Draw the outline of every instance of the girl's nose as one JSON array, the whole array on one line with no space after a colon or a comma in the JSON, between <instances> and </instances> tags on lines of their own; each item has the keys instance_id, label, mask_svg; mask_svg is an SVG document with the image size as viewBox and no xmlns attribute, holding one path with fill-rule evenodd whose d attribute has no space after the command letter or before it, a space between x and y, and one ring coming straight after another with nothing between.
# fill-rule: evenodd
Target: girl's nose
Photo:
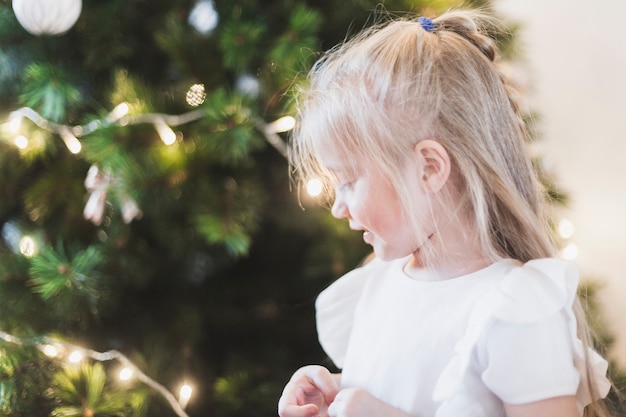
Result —
<instances>
[{"instance_id":1,"label":"girl's nose","mask_svg":"<svg viewBox=\"0 0 626 417\"><path fill-rule=\"evenodd\" d=\"M331 214L338 219L347 218L348 216L347 204L339 192L336 192L335 199L332 206L331 210Z\"/></svg>"}]
</instances>

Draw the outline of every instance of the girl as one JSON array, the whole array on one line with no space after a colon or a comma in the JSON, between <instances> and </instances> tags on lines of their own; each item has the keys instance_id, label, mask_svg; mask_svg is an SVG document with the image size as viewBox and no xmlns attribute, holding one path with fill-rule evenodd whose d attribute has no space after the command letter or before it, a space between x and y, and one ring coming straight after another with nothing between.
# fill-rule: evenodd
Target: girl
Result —
<instances>
[{"instance_id":1,"label":"girl","mask_svg":"<svg viewBox=\"0 0 626 417\"><path fill-rule=\"evenodd\" d=\"M542 194L525 149L525 129L512 93L494 63L497 52L493 42L483 31L490 19L474 11L451 11L436 19L398 20L369 30L324 56L311 71L310 84L298 103L300 112L291 152L291 163L303 181L315 175L336 187L332 215L345 219L373 247L376 259L340 278L319 296L316 302L319 342L342 373L334 374L319 365L298 369L285 388L278 407L280 417L336 416L341 417L532 417L579 417L586 406L606 396L611 386L605 376L608 363L589 347L584 319L576 295L578 276L572 264L556 259L544 213ZM598 415L605 415L598 402L592 405Z\"/></svg>"}]
</instances>

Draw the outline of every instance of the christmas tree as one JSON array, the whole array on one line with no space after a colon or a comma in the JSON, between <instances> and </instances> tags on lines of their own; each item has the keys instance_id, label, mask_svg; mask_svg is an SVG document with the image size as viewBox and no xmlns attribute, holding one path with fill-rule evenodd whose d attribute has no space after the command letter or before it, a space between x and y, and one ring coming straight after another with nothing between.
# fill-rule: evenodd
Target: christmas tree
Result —
<instances>
[{"instance_id":1,"label":"christmas tree","mask_svg":"<svg viewBox=\"0 0 626 417\"><path fill-rule=\"evenodd\" d=\"M319 362L325 358L315 338L313 299L321 289L364 257L369 249L310 195L291 191L285 144L293 120L290 90L302 80L319 54L385 13L437 14L460 1L386 1L384 12L375 0L332 1L119 0L0 1L0 209L0 416L210 416L275 415L277 396L293 370L304 363ZM509 44L512 34L501 34L502 45Z\"/></svg>"}]
</instances>

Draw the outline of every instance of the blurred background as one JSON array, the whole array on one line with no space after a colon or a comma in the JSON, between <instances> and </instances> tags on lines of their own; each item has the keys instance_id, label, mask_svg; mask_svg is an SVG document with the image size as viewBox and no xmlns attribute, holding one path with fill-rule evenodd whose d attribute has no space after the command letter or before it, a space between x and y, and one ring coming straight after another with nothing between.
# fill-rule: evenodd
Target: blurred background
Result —
<instances>
[{"instance_id":1,"label":"blurred background","mask_svg":"<svg viewBox=\"0 0 626 417\"><path fill-rule=\"evenodd\" d=\"M621 23L626 19L626 2L622 0L602 0L591 5L581 0L556 0L548 2L537 0L498 0L495 5L502 15L520 25L517 42L522 58L518 64L523 70L528 100L532 109L538 113L539 146L545 162L554 173L560 186L570 194L568 208L561 213L572 222L575 232L570 239L576 248L573 254L584 275L593 276L600 284L599 297L605 319L615 337L613 354L623 368L626 364L626 281L624 277L626 256L626 165L620 159L626 152L626 108L621 98L626 96L626 26Z\"/></svg>"},{"instance_id":2,"label":"blurred background","mask_svg":"<svg viewBox=\"0 0 626 417\"><path fill-rule=\"evenodd\" d=\"M293 93L318 55L386 13L434 16L461 2L451 0L407 1L377 1L209 0L0 0L0 416L274 416L281 389L295 368L311 362L329 365L316 340L313 305L316 293L364 259L370 249L341 222L334 220L315 195L315 183L300 191L291 184L285 154L293 117ZM562 244L563 256L578 261L583 271L585 298L600 348L611 358L613 377L622 382L626 353L621 307L626 285L621 279L624 189L624 168L617 161L626 129L620 105L609 102L624 94L624 30L620 28L625 9L621 0L603 0L606 7L560 2L501 0L464 2L471 6L493 7L507 25L497 36L504 53L503 66L522 92L536 129L532 141L538 169L553 202L555 234Z\"/></svg>"}]
</instances>

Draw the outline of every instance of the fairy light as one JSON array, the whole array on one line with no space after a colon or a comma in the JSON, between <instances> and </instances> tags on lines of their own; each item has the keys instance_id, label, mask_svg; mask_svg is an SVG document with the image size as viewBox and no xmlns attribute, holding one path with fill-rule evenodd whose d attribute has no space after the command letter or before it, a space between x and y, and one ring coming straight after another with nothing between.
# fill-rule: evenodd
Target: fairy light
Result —
<instances>
[{"instance_id":1,"label":"fairy light","mask_svg":"<svg viewBox=\"0 0 626 417\"><path fill-rule=\"evenodd\" d=\"M306 186L307 192L311 197L316 197L320 195L322 193L323 189L323 185L322 181L316 178L313 178L308 181Z\"/></svg>"},{"instance_id":2,"label":"fairy light","mask_svg":"<svg viewBox=\"0 0 626 417\"><path fill-rule=\"evenodd\" d=\"M24 150L28 147L29 141L26 137L22 135L19 135L15 137L13 141L16 147L22 150Z\"/></svg>"},{"instance_id":3,"label":"fairy light","mask_svg":"<svg viewBox=\"0 0 626 417\"><path fill-rule=\"evenodd\" d=\"M567 239L571 238L574 234L574 226L572 222L567 219L563 219L559 222L558 227L558 232L561 237L565 239Z\"/></svg>"},{"instance_id":4,"label":"fairy light","mask_svg":"<svg viewBox=\"0 0 626 417\"><path fill-rule=\"evenodd\" d=\"M127 115L129 111L129 106L126 102L122 102L115 107L114 108L109 114L107 118L108 122L113 122L118 120Z\"/></svg>"},{"instance_id":5,"label":"fairy light","mask_svg":"<svg viewBox=\"0 0 626 417\"><path fill-rule=\"evenodd\" d=\"M9 131L13 133L17 133L21 127L23 117L20 111L15 111L10 114L9 119L7 123L7 127Z\"/></svg>"},{"instance_id":6,"label":"fairy light","mask_svg":"<svg viewBox=\"0 0 626 417\"><path fill-rule=\"evenodd\" d=\"M76 363L74 364L81 362L84 358L84 352L81 350L79 350L78 349L71 352L68 357L68 361L71 363Z\"/></svg>"},{"instance_id":7,"label":"fairy light","mask_svg":"<svg viewBox=\"0 0 626 417\"><path fill-rule=\"evenodd\" d=\"M579 249L577 245L574 243L568 243L561 251L561 257L564 259L568 260L572 260L576 259L579 253Z\"/></svg>"},{"instance_id":8,"label":"fairy light","mask_svg":"<svg viewBox=\"0 0 626 417\"><path fill-rule=\"evenodd\" d=\"M189 384L185 383L181 386L181 387L179 391L179 396L178 401L181 406L183 409L187 406L190 399L192 395L193 389Z\"/></svg>"},{"instance_id":9,"label":"fairy light","mask_svg":"<svg viewBox=\"0 0 626 417\"><path fill-rule=\"evenodd\" d=\"M82 146L80 142L72 132L68 129L61 129L60 135L69 151L73 154L78 154L82 150Z\"/></svg>"},{"instance_id":10,"label":"fairy light","mask_svg":"<svg viewBox=\"0 0 626 417\"><path fill-rule=\"evenodd\" d=\"M154 125L161 139L165 145L172 145L176 140L176 133L162 120L158 119L154 121Z\"/></svg>"},{"instance_id":11,"label":"fairy light","mask_svg":"<svg viewBox=\"0 0 626 417\"><path fill-rule=\"evenodd\" d=\"M120 370L119 375L119 379L122 381L126 381L130 380L133 376L133 372L131 368L129 367L124 367Z\"/></svg>"},{"instance_id":12,"label":"fairy light","mask_svg":"<svg viewBox=\"0 0 626 417\"><path fill-rule=\"evenodd\" d=\"M79 152L79 138L116 123L121 126L141 124L153 124L165 144L174 144L178 137L170 127L190 123L206 116L206 111L202 109L196 109L180 115L171 115L159 113L153 113L134 115L129 115L129 105L123 101L115 107L103 120L94 120L84 125L78 125L72 126L59 124L44 118L32 108L23 107L11 113L8 120L5 124L12 133L16 133L20 129L23 118L27 118L40 128L49 132L60 135L66 143L71 152ZM254 122L269 144L285 157L287 157L287 146L277 133L283 132L293 129L296 120L290 116L285 116L269 124L262 120L255 118ZM26 149L29 145L29 140L24 136L20 135L14 138L14 144L21 149ZM71 139L69 135L73 136L76 140Z\"/></svg>"},{"instance_id":13,"label":"fairy light","mask_svg":"<svg viewBox=\"0 0 626 417\"><path fill-rule=\"evenodd\" d=\"M291 116L284 116L267 125L267 130L276 133L286 132L293 129L295 126L295 119Z\"/></svg>"},{"instance_id":14,"label":"fairy light","mask_svg":"<svg viewBox=\"0 0 626 417\"><path fill-rule=\"evenodd\" d=\"M132 369L133 374L138 380L151 388L160 394L167 402L176 415L180 417L189 417L177 400L175 396L162 385L148 376L140 370L124 355L116 350L111 350L104 352L100 352L89 349L85 349L65 342L58 339L47 337L43 337L44 344L40 344L42 338L22 339L0 330L0 340L17 345L24 346L26 345L35 346L50 357L56 357L61 352L74 351L79 350L87 357L100 362L111 361L115 360L119 362L126 368Z\"/></svg>"},{"instance_id":15,"label":"fairy light","mask_svg":"<svg viewBox=\"0 0 626 417\"><path fill-rule=\"evenodd\" d=\"M25 236L20 239L19 245L19 249L22 254L23 255L28 258L32 257L36 254L37 250L37 245L35 241L31 236Z\"/></svg>"},{"instance_id":16,"label":"fairy light","mask_svg":"<svg viewBox=\"0 0 626 417\"><path fill-rule=\"evenodd\" d=\"M54 346L50 344L46 344L41 347L42 352L47 356L51 358L55 358L58 354L58 349Z\"/></svg>"}]
</instances>

